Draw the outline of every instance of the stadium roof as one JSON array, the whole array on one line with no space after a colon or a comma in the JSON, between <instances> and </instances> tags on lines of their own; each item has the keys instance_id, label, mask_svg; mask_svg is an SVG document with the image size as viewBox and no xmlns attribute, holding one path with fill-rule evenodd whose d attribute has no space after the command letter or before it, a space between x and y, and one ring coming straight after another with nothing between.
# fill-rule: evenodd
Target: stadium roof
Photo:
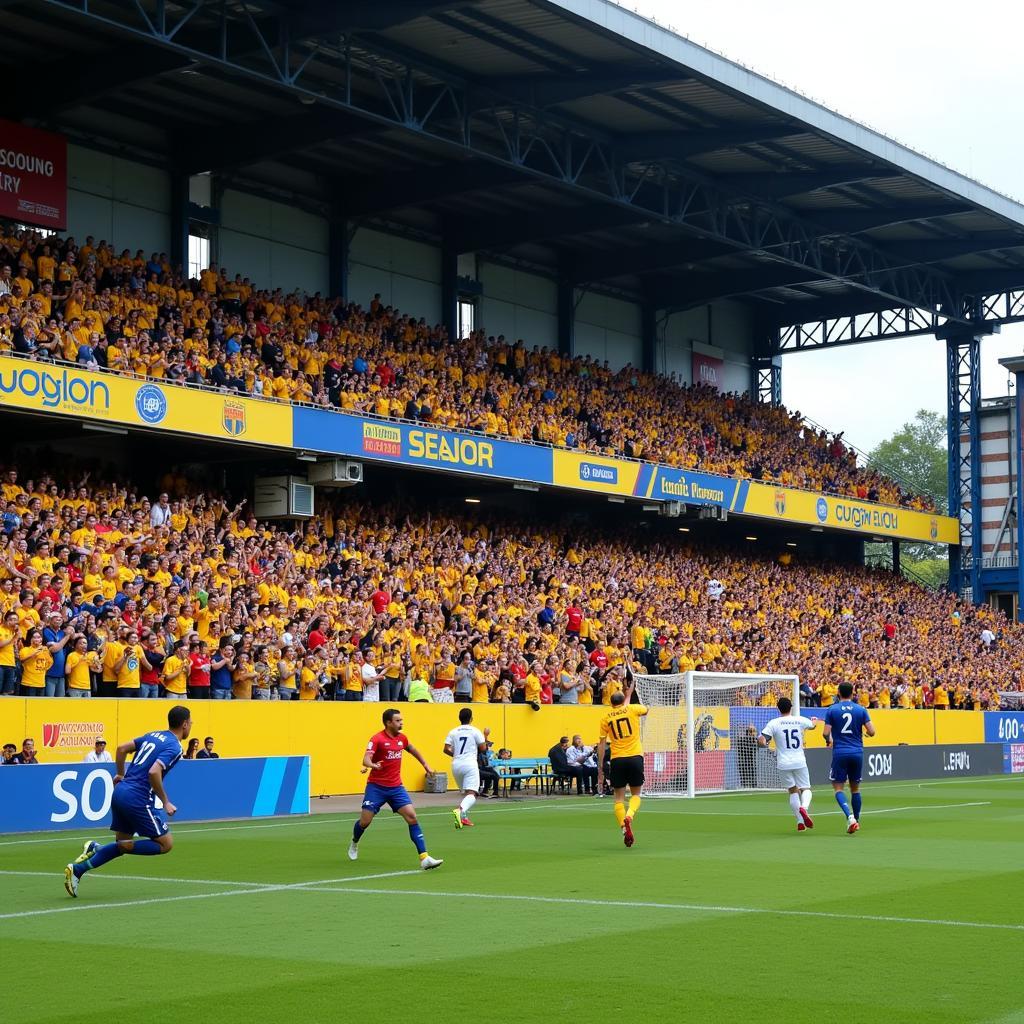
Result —
<instances>
[{"instance_id":1,"label":"stadium roof","mask_svg":"<svg viewBox=\"0 0 1024 1024\"><path fill-rule=\"evenodd\" d=\"M906 305L966 321L978 295L1024 287L1024 206L606 0L350 0L334 3L286 0L5 0L0 56L9 70L7 115L67 131L73 138L194 173L213 171L241 187L320 205L338 219L383 221L441 239L450 249L498 253L552 271L565 281L616 288L660 307L683 308L730 296L750 303L764 328Z\"/></svg>"}]
</instances>

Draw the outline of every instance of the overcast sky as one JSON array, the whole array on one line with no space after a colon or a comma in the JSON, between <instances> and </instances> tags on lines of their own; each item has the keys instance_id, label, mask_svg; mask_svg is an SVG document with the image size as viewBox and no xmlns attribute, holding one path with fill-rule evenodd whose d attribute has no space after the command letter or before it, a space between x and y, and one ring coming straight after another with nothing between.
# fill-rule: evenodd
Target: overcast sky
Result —
<instances>
[{"instance_id":1,"label":"overcast sky","mask_svg":"<svg viewBox=\"0 0 1024 1024\"><path fill-rule=\"evenodd\" d=\"M695 41L807 95L817 101L1010 196L1024 198L1024 139L1019 131L1018 105L1024 93L1024 64L1019 53L1024 9L1012 3L975 0L968 6L949 0L866 0L846 6L801 0L722 0L683 4L678 0L630 0L624 4ZM896 430L920 407L945 412L945 345L930 337L860 345L828 352L801 353L783 358L783 402L831 429L845 431L850 442L866 451ZM1016 325L983 342L982 390L985 397L1007 394L1007 376L997 359L1024 351L1024 325Z\"/></svg>"}]
</instances>

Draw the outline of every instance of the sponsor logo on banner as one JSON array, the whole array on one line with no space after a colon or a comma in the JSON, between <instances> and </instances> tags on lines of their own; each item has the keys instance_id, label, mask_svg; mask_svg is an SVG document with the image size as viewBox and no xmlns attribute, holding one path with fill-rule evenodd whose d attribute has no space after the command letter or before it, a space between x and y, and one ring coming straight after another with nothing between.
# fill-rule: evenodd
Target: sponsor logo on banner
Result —
<instances>
[{"instance_id":1,"label":"sponsor logo on banner","mask_svg":"<svg viewBox=\"0 0 1024 1024\"><path fill-rule=\"evenodd\" d=\"M823 524L827 522L828 516L828 504L825 498L819 497L817 500L815 510L818 521Z\"/></svg>"},{"instance_id":2,"label":"sponsor logo on banner","mask_svg":"<svg viewBox=\"0 0 1024 1024\"><path fill-rule=\"evenodd\" d=\"M969 772L971 767L970 755L968 751L962 750L957 750L953 751L944 751L942 758L942 770L945 772Z\"/></svg>"},{"instance_id":3,"label":"sponsor logo on banner","mask_svg":"<svg viewBox=\"0 0 1024 1024\"><path fill-rule=\"evenodd\" d=\"M166 416L168 405L167 399L162 390L157 385L145 384L138 388L135 399L135 407L139 416L145 423L154 425L160 423Z\"/></svg>"},{"instance_id":4,"label":"sponsor logo on banner","mask_svg":"<svg viewBox=\"0 0 1024 1024\"><path fill-rule=\"evenodd\" d=\"M1024 773L1024 744L1014 744L1010 746L1010 756L1009 760L1010 772L1014 774Z\"/></svg>"},{"instance_id":5,"label":"sponsor logo on banner","mask_svg":"<svg viewBox=\"0 0 1024 1024\"><path fill-rule=\"evenodd\" d=\"M892 776L893 772L893 754L870 754L867 759L867 773L869 777L885 777Z\"/></svg>"},{"instance_id":6,"label":"sponsor logo on banner","mask_svg":"<svg viewBox=\"0 0 1024 1024\"><path fill-rule=\"evenodd\" d=\"M79 785L80 772L76 770L62 771L54 777L52 790L55 800L61 809L50 812L50 822L57 824L71 821L80 812L88 821L101 821L109 812L113 791L113 778L108 768L89 770Z\"/></svg>"},{"instance_id":7,"label":"sponsor logo on banner","mask_svg":"<svg viewBox=\"0 0 1024 1024\"><path fill-rule=\"evenodd\" d=\"M24 399L32 400L31 404L47 409L62 409L73 412L94 413L107 413L110 408L110 390L104 381L92 380L68 370L50 371L27 367L12 367L6 371L0 371L0 392Z\"/></svg>"},{"instance_id":8,"label":"sponsor logo on banner","mask_svg":"<svg viewBox=\"0 0 1024 1024\"><path fill-rule=\"evenodd\" d=\"M934 541L938 538L938 521L934 517L930 519L929 535L931 540Z\"/></svg>"},{"instance_id":9,"label":"sponsor logo on banner","mask_svg":"<svg viewBox=\"0 0 1024 1024\"><path fill-rule=\"evenodd\" d=\"M786 492L783 490L776 490L774 498L774 505L776 513L780 516L785 515L786 507Z\"/></svg>"},{"instance_id":10,"label":"sponsor logo on banner","mask_svg":"<svg viewBox=\"0 0 1024 1024\"><path fill-rule=\"evenodd\" d=\"M232 436L239 436L245 433L246 427L246 406L240 402L224 401L222 416L222 426L227 433Z\"/></svg>"},{"instance_id":11,"label":"sponsor logo on banner","mask_svg":"<svg viewBox=\"0 0 1024 1024\"><path fill-rule=\"evenodd\" d=\"M65 137L2 119L0 123L0 217L8 217L15 221L62 229L66 226L67 190L67 145Z\"/></svg>"},{"instance_id":12,"label":"sponsor logo on banner","mask_svg":"<svg viewBox=\"0 0 1024 1024\"><path fill-rule=\"evenodd\" d=\"M579 468L579 474L581 481L588 482L604 483L614 485L618 484L618 472L617 468L603 465L583 462Z\"/></svg>"},{"instance_id":13,"label":"sponsor logo on banner","mask_svg":"<svg viewBox=\"0 0 1024 1024\"><path fill-rule=\"evenodd\" d=\"M92 746L97 737L102 737L104 732L104 722L78 722L44 723L42 727L43 741L43 747L51 749L76 749L81 747Z\"/></svg>"},{"instance_id":14,"label":"sponsor logo on banner","mask_svg":"<svg viewBox=\"0 0 1024 1024\"><path fill-rule=\"evenodd\" d=\"M494 469L494 446L491 442L479 440L474 437L434 431L410 430L408 434L408 453L411 458L432 462L484 469Z\"/></svg>"},{"instance_id":15,"label":"sponsor logo on banner","mask_svg":"<svg viewBox=\"0 0 1024 1024\"><path fill-rule=\"evenodd\" d=\"M362 444L364 452L371 454L396 458L400 458L402 454L402 435L400 427L376 423L364 422L362 426L363 440Z\"/></svg>"},{"instance_id":16,"label":"sponsor logo on banner","mask_svg":"<svg viewBox=\"0 0 1024 1024\"><path fill-rule=\"evenodd\" d=\"M695 352L692 352L692 377L694 384L698 384L712 387L717 390L721 390L722 377L724 366L724 360Z\"/></svg>"}]
</instances>

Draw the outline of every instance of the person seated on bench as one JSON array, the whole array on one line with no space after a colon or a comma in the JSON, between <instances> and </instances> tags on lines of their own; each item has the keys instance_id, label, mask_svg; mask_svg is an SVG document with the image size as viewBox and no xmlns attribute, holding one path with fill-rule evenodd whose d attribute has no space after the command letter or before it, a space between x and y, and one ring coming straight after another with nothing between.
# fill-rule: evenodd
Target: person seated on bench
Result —
<instances>
[{"instance_id":1,"label":"person seated on bench","mask_svg":"<svg viewBox=\"0 0 1024 1024\"><path fill-rule=\"evenodd\" d=\"M569 746L569 740L567 736L562 736L557 744L549 750L548 755L551 765L552 772L555 778L564 781L575 781L577 795L582 795L582 773L577 766L570 764L567 753Z\"/></svg>"},{"instance_id":2,"label":"person seated on bench","mask_svg":"<svg viewBox=\"0 0 1024 1024\"><path fill-rule=\"evenodd\" d=\"M493 741L487 740L487 752L478 752L478 762L481 784L480 797L498 797L499 777L492 764L493 750Z\"/></svg>"},{"instance_id":3,"label":"person seated on bench","mask_svg":"<svg viewBox=\"0 0 1024 1024\"><path fill-rule=\"evenodd\" d=\"M511 778L511 776L521 776L521 771L517 766L516 768L507 769L509 777L509 788L513 790L522 790L522 780L519 778ZM496 765L500 768L500 762L511 760L512 756L512 751L508 748L501 748L498 753Z\"/></svg>"},{"instance_id":4,"label":"person seated on bench","mask_svg":"<svg viewBox=\"0 0 1024 1024\"><path fill-rule=\"evenodd\" d=\"M598 773L593 748L584 745L579 734L573 736L572 744L567 748L566 753L569 764L579 772L579 779L577 785L577 792L581 781L584 791L588 794L596 795Z\"/></svg>"}]
</instances>

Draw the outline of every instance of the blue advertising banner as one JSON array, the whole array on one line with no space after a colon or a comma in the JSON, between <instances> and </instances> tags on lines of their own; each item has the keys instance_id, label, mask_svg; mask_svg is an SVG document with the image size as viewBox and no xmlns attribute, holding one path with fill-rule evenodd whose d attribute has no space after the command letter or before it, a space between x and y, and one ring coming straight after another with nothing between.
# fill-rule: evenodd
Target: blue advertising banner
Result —
<instances>
[{"instance_id":1,"label":"blue advertising banner","mask_svg":"<svg viewBox=\"0 0 1024 1024\"><path fill-rule=\"evenodd\" d=\"M432 426L371 419L325 410L297 407L294 411L294 447L306 450L413 466L547 484L552 483L552 449L514 442L488 436L437 429Z\"/></svg>"},{"instance_id":2,"label":"blue advertising banner","mask_svg":"<svg viewBox=\"0 0 1024 1024\"><path fill-rule=\"evenodd\" d=\"M648 476L650 481L647 489L637 492L652 499L681 501L690 504L717 505L731 510L735 508L741 481L716 475L680 470L658 465L644 466L652 471L648 474L641 474L641 480Z\"/></svg>"},{"instance_id":3,"label":"blue advertising banner","mask_svg":"<svg viewBox=\"0 0 1024 1024\"><path fill-rule=\"evenodd\" d=\"M172 830L175 823L309 813L309 756L222 759L178 762L167 779L167 789L178 810L171 822ZM3 795L0 801L0 832L101 828L109 826L114 764L69 764L46 764L6 768L3 777Z\"/></svg>"},{"instance_id":4,"label":"blue advertising banner","mask_svg":"<svg viewBox=\"0 0 1024 1024\"><path fill-rule=\"evenodd\" d=\"M990 711L984 713L984 741L989 742L1024 742L1024 711Z\"/></svg>"}]
</instances>

